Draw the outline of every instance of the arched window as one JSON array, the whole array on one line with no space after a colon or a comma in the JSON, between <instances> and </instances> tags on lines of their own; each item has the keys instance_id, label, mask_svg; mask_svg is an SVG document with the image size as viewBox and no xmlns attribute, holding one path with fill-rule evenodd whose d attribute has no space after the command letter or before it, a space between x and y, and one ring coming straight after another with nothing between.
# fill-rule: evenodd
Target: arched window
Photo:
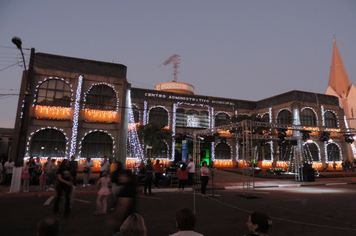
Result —
<instances>
[{"instance_id":1,"label":"arched window","mask_svg":"<svg viewBox=\"0 0 356 236\"><path fill-rule=\"evenodd\" d=\"M269 123L269 114L267 113L263 115L261 119L261 122L264 122Z\"/></svg>"},{"instance_id":2,"label":"arched window","mask_svg":"<svg viewBox=\"0 0 356 236\"><path fill-rule=\"evenodd\" d=\"M316 118L314 112L310 109L304 109L301 113L301 125L308 126L316 126Z\"/></svg>"},{"instance_id":3,"label":"arched window","mask_svg":"<svg viewBox=\"0 0 356 236\"><path fill-rule=\"evenodd\" d=\"M209 128L209 112L207 111L201 111L200 114L200 127L205 128Z\"/></svg>"},{"instance_id":4,"label":"arched window","mask_svg":"<svg viewBox=\"0 0 356 236\"><path fill-rule=\"evenodd\" d=\"M230 117L225 113L218 113L215 118L215 127L229 124L230 120Z\"/></svg>"},{"instance_id":5,"label":"arched window","mask_svg":"<svg viewBox=\"0 0 356 236\"><path fill-rule=\"evenodd\" d=\"M65 157L66 144L66 140L65 137L63 133L57 130L53 129L46 129L38 131L32 138L31 141L30 156L39 157Z\"/></svg>"},{"instance_id":6,"label":"arched window","mask_svg":"<svg viewBox=\"0 0 356 236\"><path fill-rule=\"evenodd\" d=\"M69 84L61 80L55 79L51 79L44 82L39 86L37 96L37 105L53 106L66 107L70 107L71 97L71 90Z\"/></svg>"},{"instance_id":7,"label":"arched window","mask_svg":"<svg viewBox=\"0 0 356 236\"><path fill-rule=\"evenodd\" d=\"M179 108L177 109L176 110L176 126L179 127L184 127L185 125L185 118L184 111L185 113L184 109L180 108Z\"/></svg>"},{"instance_id":8,"label":"arched window","mask_svg":"<svg viewBox=\"0 0 356 236\"><path fill-rule=\"evenodd\" d=\"M100 85L94 85L88 92L87 91L85 108L90 109L99 110L114 111L116 110L117 102L116 91L115 93L114 89L109 86L102 84L98 84Z\"/></svg>"},{"instance_id":9,"label":"arched window","mask_svg":"<svg viewBox=\"0 0 356 236\"><path fill-rule=\"evenodd\" d=\"M163 141L161 141L158 147L156 147L152 154L152 157L155 158L167 158L168 155L167 146Z\"/></svg>"},{"instance_id":10,"label":"arched window","mask_svg":"<svg viewBox=\"0 0 356 236\"><path fill-rule=\"evenodd\" d=\"M134 123L139 123L140 121L140 115L139 110L136 106L132 105L132 109L134 121Z\"/></svg>"},{"instance_id":11,"label":"arched window","mask_svg":"<svg viewBox=\"0 0 356 236\"><path fill-rule=\"evenodd\" d=\"M159 107L155 107L157 108L152 108L149 113L149 123L152 124L162 125L167 126L168 124L168 115L167 111L163 108Z\"/></svg>"},{"instance_id":12,"label":"arched window","mask_svg":"<svg viewBox=\"0 0 356 236\"><path fill-rule=\"evenodd\" d=\"M308 161L319 162L319 153L318 148L315 143L306 143L303 147L303 154L307 162Z\"/></svg>"},{"instance_id":13,"label":"arched window","mask_svg":"<svg viewBox=\"0 0 356 236\"><path fill-rule=\"evenodd\" d=\"M339 148L336 144L332 143L327 145L327 157L329 162L340 161L340 155Z\"/></svg>"},{"instance_id":14,"label":"arched window","mask_svg":"<svg viewBox=\"0 0 356 236\"><path fill-rule=\"evenodd\" d=\"M99 132L97 131L88 134L85 136L82 142L82 150L81 155L82 157L101 158L104 156L111 156L113 148L113 142L111 137L107 134L103 132Z\"/></svg>"},{"instance_id":15,"label":"arched window","mask_svg":"<svg viewBox=\"0 0 356 236\"><path fill-rule=\"evenodd\" d=\"M283 110L279 112L277 119L277 123L282 124L292 124L292 119L291 119L292 117L291 112L288 110Z\"/></svg>"},{"instance_id":16,"label":"arched window","mask_svg":"<svg viewBox=\"0 0 356 236\"><path fill-rule=\"evenodd\" d=\"M187 119L186 122L186 126L189 127L199 127L199 115L198 111L194 110L188 110L186 114Z\"/></svg>"},{"instance_id":17,"label":"arched window","mask_svg":"<svg viewBox=\"0 0 356 236\"><path fill-rule=\"evenodd\" d=\"M220 159L231 159L231 153L230 146L228 144L224 143L220 143L216 145L215 150L215 159L219 160Z\"/></svg>"},{"instance_id":18,"label":"arched window","mask_svg":"<svg viewBox=\"0 0 356 236\"><path fill-rule=\"evenodd\" d=\"M337 120L335 114L331 111L326 111L324 114L325 122L325 126L328 127L337 127Z\"/></svg>"}]
</instances>

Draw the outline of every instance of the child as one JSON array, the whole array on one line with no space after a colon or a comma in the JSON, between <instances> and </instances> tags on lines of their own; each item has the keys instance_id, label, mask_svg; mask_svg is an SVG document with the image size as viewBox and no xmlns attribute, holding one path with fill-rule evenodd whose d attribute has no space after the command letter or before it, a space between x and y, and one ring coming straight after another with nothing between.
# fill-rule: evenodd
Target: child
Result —
<instances>
[{"instance_id":1,"label":"child","mask_svg":"<svg viewBox=\"0 0 356 236\"><path fill-rule=\"evenodd\" d=\"M106 214L107 206L107 199L109 194L110 196L111 192L109 186L111 185L111 181L109 177L107 172L103 172L102 176L99 180L96 185L99 186L100 184L100 189L98 193L97 204L97 211L94 213L97 215L101 215Z\"/></svg>"},{"instance_id":2,"label":"child","mask_svg":"<svg viewBox=\"0 0 356 236\"><path fill-rule=\"evenodd\" d=\"M30 179L29 168L30 163L28 161L25 166L23 168L21 178L23 181L23 192L29 192L29 183Z\"/></svg>"},{"instance_id":3,"label":"child","mask_svg":"<svg viewBox=\"0 0 356 236\"><path fill-rule=\"evenodd\" d=\"M40 189L43 190L45 189L45 187L47 180L48 176L47 175L47 171L46 169L47 165L47 161L43 167L43 171L42 169L41 174L39 178L40 184Z\"/></svg>"}]
</instances>

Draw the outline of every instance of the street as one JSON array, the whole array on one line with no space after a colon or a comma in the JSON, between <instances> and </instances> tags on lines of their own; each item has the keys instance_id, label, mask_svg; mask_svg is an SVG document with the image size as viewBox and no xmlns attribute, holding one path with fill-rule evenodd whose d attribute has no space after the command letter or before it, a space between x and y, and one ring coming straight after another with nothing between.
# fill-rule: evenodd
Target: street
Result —
<instances>
[{"instance_id":1,"label":"street","mask_svg":"<svg viewBox=\"0 0 356 236\"><path fill-rule=\"evenodd\" d=\"M354 212L355 206L356 185L313 186L304 187L266 188L257 189L252 200L241 196L241 190L226 190L214 192L215 197L203 198L196 191L194 196L193 191L182 193L173 192L158 193L148 197L138 192L138 203L137 207L138 213L142 215L145 220L147 229L147 235L170 235L177 231L175 224L175 211L184 206L196 211L197 223L194 230L207 236L212 235L243 235L248 233L246 224L249 214L254 211L259 211L267 213L273 222L273 227L269 235L348 235L352 236L356 235L356 216ZM0 197L1 210L0 223L1 235L35 235L36 225L38 221L48 215L53 215L52 211L54 201L52 196L42 196L40 192L37 196L29 197ZM64 204L60 204L60 211L57 216L61 222L62 226L60 235L112 235L111 230L106 227L106 216L94 216L96 195L92 194L81 194L76 196L70 217L66 219L63 214ZM109 205L113 200L109 199Z\"/></svg>"}]
</instances>

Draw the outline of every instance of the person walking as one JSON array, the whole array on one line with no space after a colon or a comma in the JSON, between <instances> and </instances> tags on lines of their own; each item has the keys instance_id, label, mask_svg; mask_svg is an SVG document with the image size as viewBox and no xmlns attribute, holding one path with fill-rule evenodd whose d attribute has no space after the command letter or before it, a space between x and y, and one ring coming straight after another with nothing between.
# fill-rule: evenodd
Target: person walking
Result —
<instances>
[{"instance_id":1,"label":"person walking","mask_svg":"<svg viewBox=\"0 0 356 236\"><path fill-rule=\"evenodd\" d=\"M70 210L70 196L73 184L71 180L71 176L70 172L69 163L68 159L64 159L61 164L60 168L58 170L58 182L56 186L57 195L54 206L53 211L54 213L58 213L60 199L63 191L65 192L65 210L64 215L69 218Z\"/></svg>"},{"instance_id":2,"label":"person walking","mask_svg":"<svg viewBox=\"0 0 356 236\"><path fill-rule=\"evenodd\" d=\"M150 159L147 160L147 165L145 167L145 179L144 194L147 195L147 187L149 191L150 196L151 195L155 195L151 192L151 187L153 176L153 167Z\"/></svg>"},{"instance_id":3,"label":"person walking","mask_svg":"<svg viewBox=\"0 0 356 236\"><path fill-rule=\"evenodd\" d=\"M72 179L73 185L76 186L78 169L78 161L75 160L75 156L73 156L75 155L71 156L71 160L69 161L69 165Z\"/></svg>"},{"instance_id":4,"label":"person walking","mask_svg":"<svg viewBox=\"0 0 356 236\"><path fill-rule=\"evenodd\" d=\"M36 164L33 158L34 157L30 157L28 162L29 164L29 169L28 169L30 177L29 183L30 187L33 183L34 185L34 181L36 172L35 173L36 168Z\"/></svg>"},{"instance_id":5,"label":"person walking","mask_svg":"<svg viewBox=\"0 0 356 236\"><path fill-rule=\"evenodd\" d=\"M94 164L90 157L87 157L83 164L82 165L83 169L84 167L83 174L84 172L83 183L83 187L90 186L89 181L92 169L94 166Z\"/></svg>"},{"instance_id":6,"label":"person walking","mask_svg":"<svg viewBox=\"0 0 356 236\"><path fill-rule=\"evenodd\" d=\"M155 187L158 188L159 188L159 184L161 177L163 173L163 169L161 165L159 160L156 160L156 163L154 164L155 180Z\"/></svg>"},{"instance_id":7,"label":"person walking","mask_svg":"<svg viewBox=\"0 0 356 236\"><path fill-rule=\"evenodd\" d=\"M188 171L186 167L186 165L184 162L180 168L179 168L177 172L178 172L178 183L179 181L178 188L178 192L180 192L184 193L184 188L186 183L188 179Z\"/></svg>"},{"instance_id":8,"label":"person walking","mask_svg":"<svg viewBox=\"0 0 356 236\"><path fill-rule=\"evenodd\" d=\"M23 187L23 192L29 192L29 188L30 176L29 172L30 162L27 162L24 166L22 170L21 178L23 182L22 189Z\"/></svg>"},{"instance_id":9,"label":"person walking","mask_svg":"<svg viewBox=\"0 0 356 236\"><path fill-rule=\"evenodd\" d=\"M111 187L111 181L107 172L104 172L99 180L96 185L101 187L98 193L98 197L96 201L97 206L97 210L95 213L95 215L101 215L106 214L107 208L107 199L111 192L109 188L110 185Z\"/></svg>"},{"instance_id":10,"label":"person walking","mask_svg":"<svg viewBox=\"0 0 356 236\"><path fill-rule=\"evenodd\" d=\"M100 174L99 178L101 178L103 173L105 172L109 173L109 170L110 164L108 160L107 156L104 156L103 162L102 160L100 163Z\"/></svg>"},{"instance_id":11,"label":"person walking","mask_svg":"<svg viewBox=\"0 0 356 236\"><path fill-rule=\"evenodd\" d=\"M48 157L48 162L46 166L48 178L47 181L47 187L46 191L55 191L54 187L56 182L56 178L57 166L55 164L55 159L51 159L51 157Z\"/></svg>"},{"instance_id":12,"label":"person walking","mask_svg":"<svg viewBox=\"0 0 356 236\"><path fill-rule=\"evenodd\" d=\"M210 174L208 167L207 168L207 163L208 162L204 161L202 162L202 166L200 170L201 174L201 195L204 197L206 197L206 189L209 179L209 172Z\"/></svg>"},{"instance_id":13,"label":"person walking","mask_svg":"<svg viewBox=\"0 0 356 236\"><path fill-rule=\"evenodd\" d=\"M194 163L192 158L190 158L189 163L187 169L188 167L188 183L191 187L193 183L193 178L195 174L195 163Z\"/></svg>"},{"instance_id":14,"label":"person walking","mask_svg":"<svg viewBox=\"0 0 356 236\"><path fill-rule=\"evenodd\" d=\"M34 183L40 185L40 182L39 177L41 176L42 172L42 165L41 161L39 157L36 158L34 173L35 171L34 178Z\"/></svg>"}]
</instances>

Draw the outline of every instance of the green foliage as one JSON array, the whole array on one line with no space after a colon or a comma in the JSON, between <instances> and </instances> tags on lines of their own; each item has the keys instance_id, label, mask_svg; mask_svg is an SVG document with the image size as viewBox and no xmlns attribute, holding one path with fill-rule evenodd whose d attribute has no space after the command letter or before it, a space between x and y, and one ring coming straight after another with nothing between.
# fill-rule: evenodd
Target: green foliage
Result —
<instances>
[{"instance_id":1,"label":"green foliage","mask_svg":"<svg viewBox=\"0 0 356 236\"><path fill-rule=\"evenodd\" d=\"M143 147L150 146L152 147L152 153L155 153L156 150L161 148L165 148L163 140L169 143L172 138L172 131L168 129L166 129L164 125L150 124L146 124L148 125L142 125L138 126L137 131L137 132L140 142L145 146Z\"/></svg>"}]
</instances>

